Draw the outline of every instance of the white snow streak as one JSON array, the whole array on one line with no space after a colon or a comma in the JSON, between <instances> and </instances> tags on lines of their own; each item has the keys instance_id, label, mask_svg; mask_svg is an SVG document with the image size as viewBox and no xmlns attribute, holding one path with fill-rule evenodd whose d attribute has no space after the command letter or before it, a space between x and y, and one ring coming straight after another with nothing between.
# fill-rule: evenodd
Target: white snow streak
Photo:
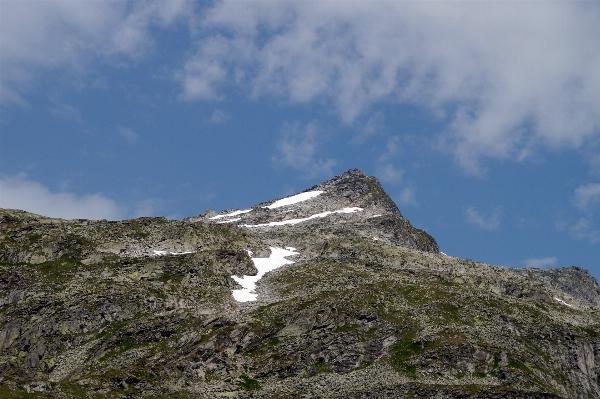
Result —
<instances>
[{"instance_id":1,"label":"white snow streak","mask_svg":"<svg viewBox=\"0 0 600 399\"><path fill-rule=\"evenodd\" d=\"M181 255L193 253L191 251L183 252L170 252L162 250L153 250L153 255L157 256L168 255L166 254L175 255Z\"/></svg>"},{"instance_id":2,"label":"white snow streak","mask_svg":"<svg viewBox=\"0 0 600 399\"><path fill-rule=\"evenodd\" d=\"M555 297L554 298L555 300L564 305L571 307L573 307L573 305L567 303L563 300L559 298Z\"/></svg>"},{"instance_id":3,"label":"white snow streak","mask_svg":"<svg viewBox=\"0 0 600 399\"><path fill-rule=\"evenodd\" d=\"M241 220L241 218L232 218L234 219L230 219L222 221L216 222L218 224L230 223L235 222Z\"/></svg>"},{"instance_id":4,"label":"white snow streak","mask_svg":"<svg viewBox=\"0 0 600 399\"><path fill-rule=\"evenodd\" d=\"M226 217L231 217L246 213L250 212L253 210L251 209L248 209L244 210L240 210L232 212L227 214L219 215L210 218L208 219L213 220Z\"/></svg>"},{"instance_id":5,"label":"white snow streak","mask_svg":"<svg viewBox=\"0 0 600 399\"><path fill-rule=\"evenodd\" d=\"M257 293L254 292L257 281L261 279L267 272L274 270L284 265L295 263L284 258L293 255L299 255L295 248L291 247L286 247L286 249L270 247L271 253L268 258L251 258L258 270L257 276L244 276L240 278L236 276L232 276L233 279L243 287L244 289L232 290L233 298L240 302L256 301Z\"/></svg>"},{"instance_id":6,"label":"white snow streak","mask_svg":"<svg viewBox=\"0 0 600 399\"><path fill-rule=\"evenodd\" d=\"M273 226L292 225L304 222L310 220L318 218L322 218L332 214L341 213L352 213L360 211L363 211L363 208L355 207L350 208L344 208L340 210L334 211L328 211L310 216L306 218L296 219L291 219L277 222L263 223L265 224L250 225L244 224L239 226L246 227L262 227Z\"/></svg>"},{"instance_id":7,"label":"white snow streak","mask_svg":"<svg viewBox=\"0 0 600 399\"><path fill-rule=\"evenodd\" d=\"M315 197L323 193L325 191L320 191L316 190L316 191L305 192L276 201L272 204L263 208L273 209L285 206L290 205L310 199Z\"/></svg>"}]
</instances>

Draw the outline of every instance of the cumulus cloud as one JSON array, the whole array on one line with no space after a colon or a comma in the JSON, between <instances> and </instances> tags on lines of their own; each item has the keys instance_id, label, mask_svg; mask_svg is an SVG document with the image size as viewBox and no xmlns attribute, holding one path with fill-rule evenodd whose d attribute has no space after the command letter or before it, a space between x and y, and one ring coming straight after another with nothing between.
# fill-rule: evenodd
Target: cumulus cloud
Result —
<instances>
[{"instance_id":1,"label":"cumulus cloud","mask_svg":"<svg viewBox=\"0 0 600 399\"><path fill-rule=\"evenodd\" d=\"M547 257L545 258L530 258L526 260L523 262L525 267L530 268L543 268L550 267L555 265L557 261L557 257Z\"/></svg>"},{"instance_id":2,"label":"cumulus cloud","mask_svg":"<svg viewBox=\"0 0 600 399\"><path fill-rule=\"evenodd\" d=\"M600 201L600 183L591 183L586 185L580 186L575 190L575 195L573 201L576 207L584 211L588 206L592 204Z\"/></svg>"},{"instance_id":3,"label":"cumulus cloud","mask_svg":"<svg viewBox=\"0 0 600 399\"><path fill-rule=\"evenodd\" d=\"M483 230L490 231L496 230L500 225L501 220L503 215L502 207L498 207L494 208L490 214L484 215L471 206L466 209L466 218L467 222Z\"/></svg>"},{"instance_id":4,"label":"cumulus cloud","mask_svg":"<svg viewBox=\"0 0 600 399\"><path fill-rule=\"evenodd\" d=\"M309 123L306 127L302 128L299 123L285 125L281 139L278 144L278 151L277 155L273 156L272 161L280 165L293 168L303 173L305 178L308 179L320 175L332 175L332 169L336 164L335 159L317 159L316 152L318 143L317 140L319 129L315 123Z\"/></svg>"},{"instance_id":5,"label":"cumulus cloud","mask_svg":"<svg viewBox=\"0 0 600 399\"><path fill-rule=\"evenodd\" d=\"M211 98L219 95L224 84L247 86L253 96L269 95L287 99L293 103L304 103L324 99L331 100L343 122L350 123L372 106L382 102L396 102L424 107L447 122L448 129L440 139L440 147L449 148L464 169L479 174L481 157L523 159L540 147L576 147L600 131L600 107L596 94L600 91L600 53L596 50L600 35L600 5L596 2L401 2L242 2L225 0L204 12L201 24L204 34L198 37L198 51L188 58L180 74L184 98Z\"/></svg>"},{"instance_id":6,"label":"cumulus cloud","mask_svg":"<svg viewBox=\"0 0 600 399\"><path fill-rule=\"evenodd\" d=\"M22 94L41 69L68 68L81 68L84 63L97 57L108 57L124 55L130 57L138 57L153 43L150 31L151 26L168 26L185 13L189 6L185 0L163 1L148 1L131 3L119 1L2 1L0 17L0 54L0 68L2 72L0 79L0 101L7 103L25 104Z\"/></svg>"},{"instance_id":7,"label":"cumulus cloud","mask_svg":"<svg viewBox=\"0 0 600 399\"><path fill-rule=\"evenodd\" d=\"M80 196L69 192L54 192L37 182L28 179L24 173L13 176L7 176L0 178L0 207L23 210L45 216L69 219L104 219L115 220L123 218L125 212L113 200L100 193Z\"/></svg>"}]
</instances>

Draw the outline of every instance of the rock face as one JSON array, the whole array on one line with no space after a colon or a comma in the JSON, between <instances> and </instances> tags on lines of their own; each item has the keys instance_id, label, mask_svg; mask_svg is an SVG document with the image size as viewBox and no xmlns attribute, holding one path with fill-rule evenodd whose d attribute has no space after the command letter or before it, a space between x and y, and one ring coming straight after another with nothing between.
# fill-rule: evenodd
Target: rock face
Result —
<instances>
[{"instance_id":1,"label":"rock face","mask_svg":"<svg viewBox=\"0 0 600 399\"><path fill-rule=\"evenodd\" d=\"M259 204L249 210L205 214L179 222L155 217L116 222L54 219L15 210L0 210L0 397L5 398L370 398L600 398L600 286L584 269L509 269L441 255L433 238L409 224L376 180L352 169L299 195ZM272 248L295 247L292 263L268 273L257 283L257 301L240 303L233 298L231 291L240 287L232 277L258 273L252 257L267 258Z\"/></svg>"}]
</instances>

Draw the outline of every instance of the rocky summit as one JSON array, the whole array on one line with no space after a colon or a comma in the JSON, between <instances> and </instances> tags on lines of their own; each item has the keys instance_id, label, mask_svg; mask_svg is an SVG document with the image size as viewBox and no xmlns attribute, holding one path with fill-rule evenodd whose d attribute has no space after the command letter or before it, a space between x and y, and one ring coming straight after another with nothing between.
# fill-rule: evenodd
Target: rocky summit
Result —
<instances>
[{"instance_id":1,"label":"rocky summit","mask_svg":"<svg viewBox=\"0 0 600 399\"><path fill-rule=\"evenodd\" d=\"M302 192L245 209L206 213L180 221L154 217L120 221L65 220L53 219L17 210L0 209L0 398L429 398L600 398L600 286L588 272L576 267L557 269L516 269L494 266L441 254L434 238L407 221L376 179L355 169Z\"/></svg>"}]
</instances>

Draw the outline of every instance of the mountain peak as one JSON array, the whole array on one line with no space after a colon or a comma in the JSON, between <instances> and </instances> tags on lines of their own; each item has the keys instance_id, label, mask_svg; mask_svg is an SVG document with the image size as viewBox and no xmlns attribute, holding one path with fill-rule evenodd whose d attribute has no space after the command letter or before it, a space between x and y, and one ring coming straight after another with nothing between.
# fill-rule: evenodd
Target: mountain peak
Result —
<instances>
[{"instance_id":1,"label":"mountain peak","mask_svg":"<svg viewBox=\"0 0 600 399\"><path fill-rule=\"evenodd\" d=\"M351 169L343 173L297 194L264 202L244 210L228 211L217 214L209 211L200 216L185 219L189 222L206 222L224 224L232 224L259 232L269 232L283 230L289 230L301 232L315 232L380 240L392 244L437 253L439 249L435 239L425 232L412 226L402 215L396 205L375 177L369 176L357 169Z\"/></svg>"},{"instance_id":2,"label":"mountain peak","mask_svg":"<svg viewBox=\"0 0 600 399\"><path fill-rule=\"evenodd\" d=\"M307 190L329 190L335 192L338 196L342 196L350 199L358 206L375 206L383 208L386 212L402 216L397 206L385 191L376 177L367 175L359 169L351 169Z\"/></svg>"}]
</instances>

